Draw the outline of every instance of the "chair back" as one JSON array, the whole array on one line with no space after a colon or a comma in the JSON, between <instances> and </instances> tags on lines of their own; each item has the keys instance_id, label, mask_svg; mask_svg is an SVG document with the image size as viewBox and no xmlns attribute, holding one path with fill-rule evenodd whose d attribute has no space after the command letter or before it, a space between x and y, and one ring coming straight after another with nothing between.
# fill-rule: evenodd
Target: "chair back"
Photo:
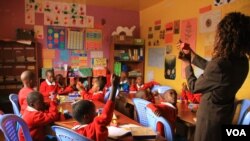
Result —
<instances>
[{"instance_id":1,"label":"chair back","mask_svg":"<svg viewBox=\"0 0 250 141\"><path fill-rule=\"evenodd\" d=\"M146 107L150 102L140 98L134 98L132 99L136 109L138 120L140 124L144 126L148 126L148 120L146 114Z\"/></svg>"},{"instance_id":2,"label":"chair back","mask_svg":"<svg viewBox=\"0 0 250 141\"><path fill-rule=\"evenodd\" d=\"M242 125L250 125L250 111L248 111L244 118L242 122Z\"/></svg>"},{"instance_id":3,"label":"chair back","mask_svg":"<svg viewBox=\"0 0 250 141\"><path fill-rule=\"evenodd\" d=\"M31 135L30 135L28 126L27 125L23 119L16 115L12 114L3 114L5 115L0 116L0 127L4 135L6 141L19 141L19 136L18 134L19 130L16 130L18 125L19 126L21 130L22 128L23 134L23 135L26 141L32 141Z\"/></svg>"},{"instance_id":4,"label":"chair back","mask_svg":"<svg viewBox=\"0 0 250 141\"><path fill-rule=\"evenodd\" d=\"M13 93L9 95L9 99L11 102L14 114L18 116L22 115L20 113L20 111L18 99L18 95Z\"/></svg>"},{"instance_id":5,"label":"chair back","mask_svg":"<svg viewBox=\"0 0 250 141\"><path fill-rule=\"evenodd\" d=\"M112 86L110 87L109 87L104 96L104 102L106 103L109 97L112 90ZM116 97L119 93L119 90L117 88L116 95Z\"/></svg>"},{"instance_id":6,"label":"chair back","mask_svg":"<svg viewBox=\"0 0 250 141\"><path fill-rule=\"evenodd\" d=\"M173 138L173 132L169 123L166 119L160 116L160 117L157 116L153 113L151 109L147 108L146 109L146 115L148 120L149 126L150 127L156 132L157 132L157 123L159 122L163 124L164 126L164 134L167 141L171 141L175 140Z\"/></svg>"},{"instance_id":7,"label":"chair back","mask_svg":"<svg viewBox=\"0 0 250 141\"><path fill-rule=\"evenodd\" d=\"M250 100L246 99L245 99L241 101L240 116L239 114L238 124L242 124L244 118L248 111L248 109L250 106Z\"/></svg>"},{"instance_id":8,"label":"chair back","mask_svg":"<svg viewBox=\"0 0 250 141\"><path fill-rule=\"evenodd\" d=\"M156 91L160 94L162 94L166 91L173 88L170 88L172 87L166 86L154 85L152 89L151 88L151 92L155 92Z\"/></svg>"},{"instance_id":9,"label":"chair back","mask_svg":"<svg viewBox=\"0 0 250 141\"><path fill-rule=\"evenodd\" d=\"M88 138L81 135L70 129L65 128L60 126L53 126L51 127L52 129L56 134L57 140L60 141L91 141L93 140L89 139Z\"/></svg>"}]
</instances>

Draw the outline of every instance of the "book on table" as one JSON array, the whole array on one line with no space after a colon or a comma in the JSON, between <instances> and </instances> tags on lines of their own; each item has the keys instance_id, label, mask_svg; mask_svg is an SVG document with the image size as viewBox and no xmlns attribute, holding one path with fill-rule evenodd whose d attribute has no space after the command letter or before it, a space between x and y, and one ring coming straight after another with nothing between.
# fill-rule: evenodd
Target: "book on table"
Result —
<instances>
[{"instance_id":1,"label":"book on table","mask_svg":"<svg viewBox=\"0 0 250 141\"><path fill-rule=\"evenodd\" d=\"M147 127L139 126L141 127L131 127L130 130L131 128L131 133L134 139L155 139L157 134L151 129L153 128Z\"/></svg>"}]
</instances>

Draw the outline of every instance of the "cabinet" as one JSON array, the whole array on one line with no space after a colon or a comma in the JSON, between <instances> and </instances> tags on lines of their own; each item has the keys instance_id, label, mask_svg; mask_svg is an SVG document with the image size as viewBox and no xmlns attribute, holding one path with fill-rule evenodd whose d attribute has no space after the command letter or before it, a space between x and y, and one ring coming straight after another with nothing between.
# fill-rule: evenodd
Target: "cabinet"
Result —
<instances>
[{"instance_id":1,"label":"cabinet","mask_svg":"<svg viewBox=\"0 0 250 141\"><path fill-rule=\"evenodd\" d=\"M22 87L22 83L20 77L21 73L25 70L32 70L35 74L36 76L35 83L37 86L38 78L38 50L36 46L37 46L35 42L31 42L31 44L29 45L24 44L16 42L17 41L1 41L0 39L0 85L1 97L2 97L0 102L1 104L2 105L2 102L8 100L8 95L11 93L18 93L18 92Z\"/></svg>"},{"instance_id":2,"label":"cabinet","mask_svg":"<svg viewBox=\"0 0 250 141\"><path fill-rule=\"evenodd\" d=\"M112 72L119 73L123 70L125 70L128 72L128 76L131 80L137 76L142 76L142 77L144 81L144 72L145 48L144 41L145 40L136 38L125 36L114 36L112 40L112 43L110 49L110 55L109 68ZM117 70L117 68L120 64L120 70Z\"/></svg>"}]
</instances>

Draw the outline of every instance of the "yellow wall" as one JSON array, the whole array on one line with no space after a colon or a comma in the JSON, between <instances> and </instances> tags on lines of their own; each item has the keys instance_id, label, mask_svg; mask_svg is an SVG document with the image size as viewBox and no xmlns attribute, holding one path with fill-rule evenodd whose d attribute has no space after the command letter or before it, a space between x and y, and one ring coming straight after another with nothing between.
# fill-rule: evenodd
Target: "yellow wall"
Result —
<instances>
[{"instance_id":1,"label":"yellow wall","mask_svg":"<svg viewBox=\"0 0 250 141\"><path fill-rule=\"evenodd\" d=\"M209 5L213 5L214 0L164 0L164 1L151 7L141 11L140 13L141 37L147 40L148 28L153 26L155 21L160 19L163 27L167 22L171 22L175 20L182 20L197 17L197 31L196 48L196 52L202 56L204 56L204 48L203 44L207 36L208 35L203 33L199 33L199 9ZM149 67L147 64L148 58L147 59L148 50L148 46L146 46L145 74L145 79L147 82L147 72L152 71L154 72L154 80L159 82L164 85L168 85L176 89L179 93L181 90L181 83L187 81L181 77L181 61L177 59L176 64L176 80L169 80L164 78L164 69L161 69L153 67ZM227 4L218 7L212 6L212 10L221 9L222 17L227 13L233 11L237 11L245 13L246 15L250 15L250 0L235 0L233 3ZM238 93L236 97L239 99L246 98L250 99L250 72L244 84ZM174 40L172 44L173 48L172 54L178 55L178 51L175 46L180 37L180 34L174 34ZM159 45L163 46L166 44L162 41Z\"/></svg>"}]
</instances>

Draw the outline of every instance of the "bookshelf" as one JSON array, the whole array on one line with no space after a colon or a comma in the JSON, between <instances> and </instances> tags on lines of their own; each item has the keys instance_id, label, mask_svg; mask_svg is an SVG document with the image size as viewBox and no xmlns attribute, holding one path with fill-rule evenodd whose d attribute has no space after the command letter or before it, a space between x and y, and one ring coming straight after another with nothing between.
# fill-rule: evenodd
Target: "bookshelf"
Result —
<instances>
[{"instance_id":1,"label":"bookshelf","mask_svg":"<svg viewBox=\"0 0 250 141\"><path fill-rule=\"evenodd\" d=\"M22 87L22 83L20 79L20 77L21 73L25 70L30 70L34 72L36 76L36 80L35 85L39 84L38 83L38 50L36 42L30 42L30 44L27 44L19 43L16 41L6 41L0 40L0 85L1 97L0 104L1 108L5 108L2 105L8 102L8 97L10 93L15 93L17 94ZM9 112L8 109L7 112Z\"/></svg>"},{"instance_id":2,"label":"bookshelf","mask_svg":"<svg viewBox=\"0 0 250 141\"><path fill-rule=\"evenodd\" d=\"M145 48L144 41L145 40L132 37L124 36L114 36L112 40L112 43L110 47L110 51L109 68L111 71L112 72L118 73L122 70L127 68L128 76L130 79L130 80L135 78L137 76L143 76L143 81L144 79L144 68L145 52ZM121 69L118 71L114 69L116 62L120 63L121 65ZM125 68L123 67L126 66Z\"/></svg>"}]
</instances>

